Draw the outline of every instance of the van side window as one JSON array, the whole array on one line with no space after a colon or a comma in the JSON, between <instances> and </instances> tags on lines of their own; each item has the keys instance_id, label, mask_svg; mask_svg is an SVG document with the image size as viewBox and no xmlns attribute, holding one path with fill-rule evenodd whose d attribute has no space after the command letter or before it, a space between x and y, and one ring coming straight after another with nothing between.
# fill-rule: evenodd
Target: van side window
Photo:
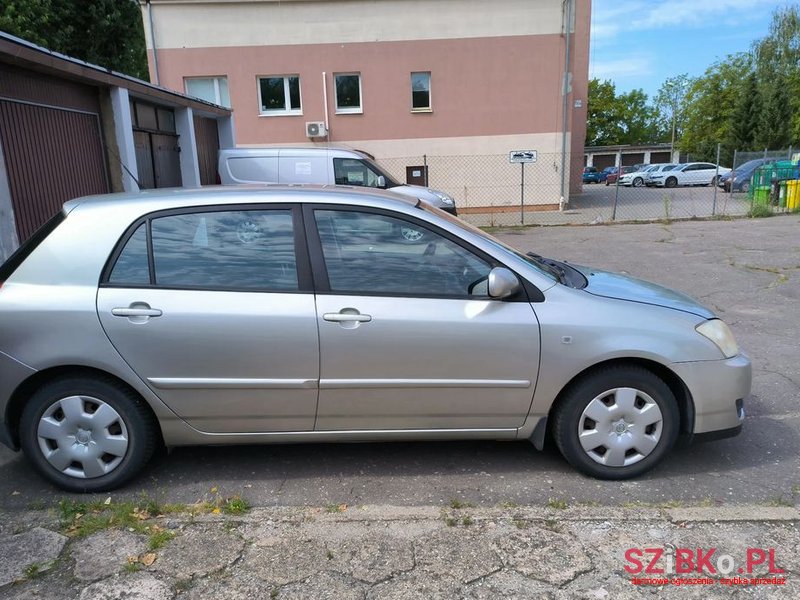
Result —
<instances>
[{"instance_id":1,"label":"van side window","mask_svg":"<svg viewBox=\"0 0 800 600\"><path fill-rule=\"evenodd\" d=\"M378 187L378 179L380 174L375 172L366 162L358 159L340 158L333 158L335 183L338 185L346 185L372 187Z\"/></svg>"}]
</instances>

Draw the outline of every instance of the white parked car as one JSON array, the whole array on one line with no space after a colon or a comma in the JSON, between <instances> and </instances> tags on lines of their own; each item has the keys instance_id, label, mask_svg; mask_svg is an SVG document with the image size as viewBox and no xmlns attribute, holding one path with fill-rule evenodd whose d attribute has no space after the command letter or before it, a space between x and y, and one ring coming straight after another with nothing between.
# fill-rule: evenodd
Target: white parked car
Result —
<instances>
[{"instance_id":1,"label":"white parked car","mask_svg":"<svg viewBox=\"0 0 800 600\"><path fill-rule=\"evenodd\" d=\"M660 174L673 170L678 165L674 163L661 163L653 165L646 173L645 176L644 184L649 187L654 185L652 180L653 176Z\"/></svg>"},{"instance_id":2,"label":"white parked car","mask_svg":"<svg viewBox=\"0 0 800 600\"><path fill-rule=\"evenodd\" d=\"M624 186L628 186L639 187L644 185L647 172L654 167L651 165L644 165L632 172L623 174L619 180L619 185Z\"/></svg>"},{"instance_id":3,"label":"white parked car","mask_svg":"<svg viewBox=\"0 0 800 600\"><path fill-rule=\"evenodd\" d=\"M620 185L638 187L645 185L649 185L652 175L671 169L677 166L673 163L657 163L659 164L646 165L634 172L623 175L620 179Z\"/></svg>"},{"instance_id":4,"label":"white parked car","mask_svg":"<svg viewBox=\"0 0 800 600\"><path fill-rule=\"evenodd\" d=\"M729 173L731 169L708 163L698 162L679 164L671 170L655 174L651 179L652 185L660 187L670 187L696 185L713 185L717 183L717 179Z\"/></svg>"}]
</instances>

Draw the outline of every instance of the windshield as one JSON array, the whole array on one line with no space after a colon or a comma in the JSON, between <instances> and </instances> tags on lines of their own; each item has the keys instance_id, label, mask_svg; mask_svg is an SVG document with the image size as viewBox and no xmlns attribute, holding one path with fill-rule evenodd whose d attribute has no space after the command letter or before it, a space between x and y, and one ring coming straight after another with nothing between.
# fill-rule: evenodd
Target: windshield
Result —
<instances>
[{"instance_id":1,"label":"windshield","mask_svg":"<svg viewBox=\"0 0 800 600\"><path fill-rule=\"evenodd\" d=\"M419 202L417 207L425 211L435 214L462 229L479 236L484 240L494 246L510 253L524 261L543 275L556 282L560 281L559 275L549 266L541 260L533 256L527 255L497 239L486 232L436 207L424 202Z\"/></svg>"}]
</instances>

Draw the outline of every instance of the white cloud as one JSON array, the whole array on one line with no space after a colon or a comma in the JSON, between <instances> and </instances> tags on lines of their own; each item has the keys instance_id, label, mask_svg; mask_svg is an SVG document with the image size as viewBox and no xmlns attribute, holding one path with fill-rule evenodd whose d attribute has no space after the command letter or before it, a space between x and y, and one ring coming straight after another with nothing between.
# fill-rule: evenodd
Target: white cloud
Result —
<instances>
[{"instance_id":1,"label":"white cloud","mask_svg":"<svg viewBox=\"0 0 800 600\"><path fill-rule=\"evenodd\" d=\"M592 37L595 42L605 44L626 31L641 31L666 28L693 28L721 22L730 22L730 18L738 18L756 11L769 11L784 3L772 0L593 0Z\"/></svg>"},{"instance_id":2,"label":"white cloud","mask_svg":"<svg viewBox=\"0 0 800 600\"><path fill-rule=\"evenodd\" d=\"M627 78L633 78L651 74L652 68L652 64L649 57L642 56L636 57L597 61L591 64L590 69L590 77L601 79L610 79L617 81Z\"/></svg>"}]
</instances>

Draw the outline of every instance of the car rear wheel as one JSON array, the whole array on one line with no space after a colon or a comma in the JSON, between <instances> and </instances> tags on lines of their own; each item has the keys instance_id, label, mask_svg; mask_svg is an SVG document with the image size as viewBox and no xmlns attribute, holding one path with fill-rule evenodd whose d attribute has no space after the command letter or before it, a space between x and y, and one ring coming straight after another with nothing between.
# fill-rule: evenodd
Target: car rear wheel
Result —
<instances>
[{"instance_id":1,"label":"car rear wheel","mask_svg":"<svg viewBox=\"0 0 800 600\"><path fill-rule=\"evenodd\" d=\"M677 178L673 177L668 177L665 182L665 186L671 188L678 186L677 185Z\"/></svg>"},{"instance_id":2,"label":"car rear wheel","mask_svg":"<svg viewBox=\"0 0 800 600\"><path fill-rule=\"evenodd\" d=\"M567 391L554 413L553 432L556 444L567 461L581 472L596 478L614 480L635 477L651 469L663 459L673 446L678 436L679 413L675 398L668 386L652 372L638 366L621 366L599 370L580 380Z\"/></svg>"},{"instance_id":3,"label":"car rear wheel","mask_svg":"<svg viewBox=\"0 0 800 600\"><path fill-rule=\"evenodd\" d=\"M718 184L718 178L717 176L713 176L710 185L713 186L717 186Z\"/></svg>"},{"instance_id":4,"label":"car rear wheel","mask_svg":"<svg viewBox=\"0 0 800 600\"><path fill-rule=\"evenodd\" d=\"M640 177L638 177L634 179L632 183L633 187L641 187L644 183L643 179Z\"/></svg>"},{"instance_id":5,"label":"car rear wheel","mask_svg":"<svg viewBox=\"0 0 800 600\"><path fill-rule=\"evenodd\" d=\"M138 473L151 457L156 445L156 424L145 402L133 392L110 379L86 377L70 377L48 383L35 392L23 410L20 422L20 435L22 449L37 471L45 478L63 489L73 492L99 492L118 487Z\"/></svg>"}]
</instances>

